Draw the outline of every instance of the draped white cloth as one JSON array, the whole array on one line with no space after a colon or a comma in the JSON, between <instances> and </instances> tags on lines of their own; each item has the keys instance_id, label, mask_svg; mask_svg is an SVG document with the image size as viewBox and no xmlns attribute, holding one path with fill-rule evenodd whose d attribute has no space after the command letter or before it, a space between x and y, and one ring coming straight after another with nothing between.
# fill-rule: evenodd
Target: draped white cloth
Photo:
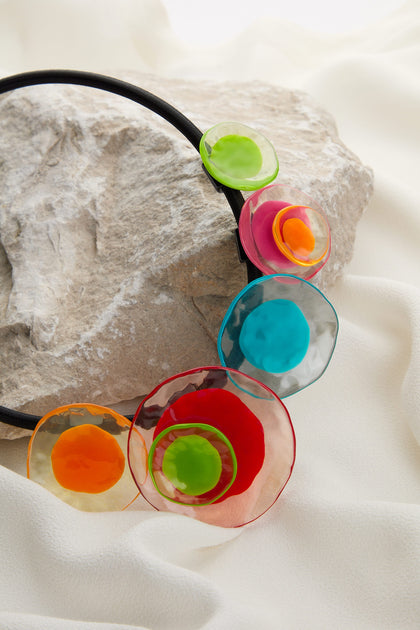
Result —
<instances>
[{"instance_id":1,"label":"draped white cloth","mask_svg":"<svg viewBox=\"0 0 420 630\"><path fill-rule=\"evenodd\" d=\"M124 513L79 513L24 477L27 439L0 442L0 630L101 630L139 628L158 630L275 630L330 629L348 630L412 630L420 628L420 214L420 3L412 0L390 16L352 34L322 35L286 22L263 20L231 41L212 47L203 30L203 46L191 48L175 38L159 0L110 2L50 0L0 2L0 71L3 75L34 68L67 67L112 73L121 70L140 70L180 77L262 79L307 90L335 116L342 139L375 172L375 194L358 228L354 258L343 277L327 294L339 314L340 330L336 351L328 369L320 381L286 401L297 436L297 460L290 482L274 507L258 521L238 531L214 527L187 518L135 506Z\"/></svg>"}]
</instances>

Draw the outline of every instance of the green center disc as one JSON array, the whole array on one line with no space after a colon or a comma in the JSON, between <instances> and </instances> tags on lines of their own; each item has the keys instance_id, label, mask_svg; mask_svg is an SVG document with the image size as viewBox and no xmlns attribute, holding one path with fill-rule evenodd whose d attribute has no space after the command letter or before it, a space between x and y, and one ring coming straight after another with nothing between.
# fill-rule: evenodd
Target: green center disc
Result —
<instances>
[{"instance_id":1,"label":"green center disc","mask_svg":"<svg viewBox=\"0 0 420 630\"><path fill-rule=\"evenodd\" d=\"M235 134L231 134L221 137L214 145L211 151L210 158L216 167L228 175L235 178L242 179L254 177L259 173L263 161L260 149L254 141L248 137Z\"/></svg>"},{"instance_id":2,"label":"green center disc","mask_svg":"<svg viewBox=\"0 0 420 630\"><path fill-rule=\"evenodd\" d=\"M163 457L162 470L165 476L177 489L190 496L197 496L205 493L214 488L219 480L222 470L222 464L220 456L216 448L204 437L193 434L176 438L167 448Z\"/></svg>"}]
</instances>

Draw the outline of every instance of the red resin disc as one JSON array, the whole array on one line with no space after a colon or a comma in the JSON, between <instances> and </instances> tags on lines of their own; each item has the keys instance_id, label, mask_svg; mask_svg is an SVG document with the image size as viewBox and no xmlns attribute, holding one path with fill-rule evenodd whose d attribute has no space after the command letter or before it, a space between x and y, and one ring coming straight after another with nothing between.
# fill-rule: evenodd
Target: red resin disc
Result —
<instances>
[{"instance_id":1,"label":"red resin disc","mask_svg":"<svg viewBox=\"0 0 420 630\"><path fill-rule=\"evenodd\" d=\"M230 496L240 494L247 490L262 467L265 455L264 432L261 422L236 395L226 390L209 388L209 389L194 391L183 395L164 411L154 431L154 439L165 429L175 424L199 422L210 425L221 431L231 443L237 459L237 476L231 487L220 500L224 500Z\"/></svg>"}]
</instances>

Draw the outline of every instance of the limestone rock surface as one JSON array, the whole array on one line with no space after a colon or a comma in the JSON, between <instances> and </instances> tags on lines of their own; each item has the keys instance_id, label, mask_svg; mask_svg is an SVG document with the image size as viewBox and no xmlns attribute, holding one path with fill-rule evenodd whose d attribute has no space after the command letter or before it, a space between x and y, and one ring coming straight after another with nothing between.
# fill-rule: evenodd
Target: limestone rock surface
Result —
<instances>
[{"instance_id":1,"label":"limestone rock surface","mask_svg":"<svg viewBox=\"0 0 420 630\"><path fill-rule=\"evenodd\" d=\"M177 130L153 113L122 98L87 88L68 86L36 86L0 96L0 343L2 358L0 369L0 404L40 415L62 403L87 402L109 405L142 397L167 377L185 369L219 363L215 344L220 323L233 297L246 285L246 268L238 262L234 234L235 222L224 197L215 191L202 169L198 154ZM277 181L305 191L323 206L332 229L332 251L330 259L315 281L323 290L334 282L352 256L355 229L372 192L372 173L339 139L333 118L303 93L265 84L186 82L134 74L122 76L171 102L203 130L222 120L236 120L257 128L272 141L279 155L280 169Z\"/></svg>"}]
</instances>

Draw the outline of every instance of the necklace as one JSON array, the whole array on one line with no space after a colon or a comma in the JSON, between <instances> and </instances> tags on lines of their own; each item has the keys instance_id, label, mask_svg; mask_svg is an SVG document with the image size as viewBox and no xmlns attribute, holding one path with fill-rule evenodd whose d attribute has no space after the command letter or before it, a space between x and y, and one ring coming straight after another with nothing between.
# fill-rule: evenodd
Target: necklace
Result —
<instances>
[{"instance_id":1,"label":"necklace","mask_svg":"<svg viewBox=\"0 0 420 630\"><path fill-rule=\"evenodd\" d=\"M0 421L34 430L28 450L28 476L80 510L125 509L140 493L155 509L174 511L211 523L229 527L243 525L260 516L275 502L291 475L295 458L295 437L288 412L281 399L307 386L323 374L333 353L339 324L333 307L318 289L308 282L325 264L330 254L330 230L322 209L304 193L273 183L280 165L269 140L250 127L233 122L220 123L203 133L179 111L155 95L123 81L91 73L63 70L47 70L20 74L0 80L0 94L37 84L73 84L104 90L129 99L157 113L181 132L201 155L204 171L218 192L224 195L238 224L237 238L240 260L247 266L248 284L232 302L221 325L217 345L221 366L199 367L167 379L146 396L134 416L122 416L111 409L88 403L69 404L47 413L43 418L0 407ZM246 202L240 190L250 192Z\"/></svg>"}]
</instances>

